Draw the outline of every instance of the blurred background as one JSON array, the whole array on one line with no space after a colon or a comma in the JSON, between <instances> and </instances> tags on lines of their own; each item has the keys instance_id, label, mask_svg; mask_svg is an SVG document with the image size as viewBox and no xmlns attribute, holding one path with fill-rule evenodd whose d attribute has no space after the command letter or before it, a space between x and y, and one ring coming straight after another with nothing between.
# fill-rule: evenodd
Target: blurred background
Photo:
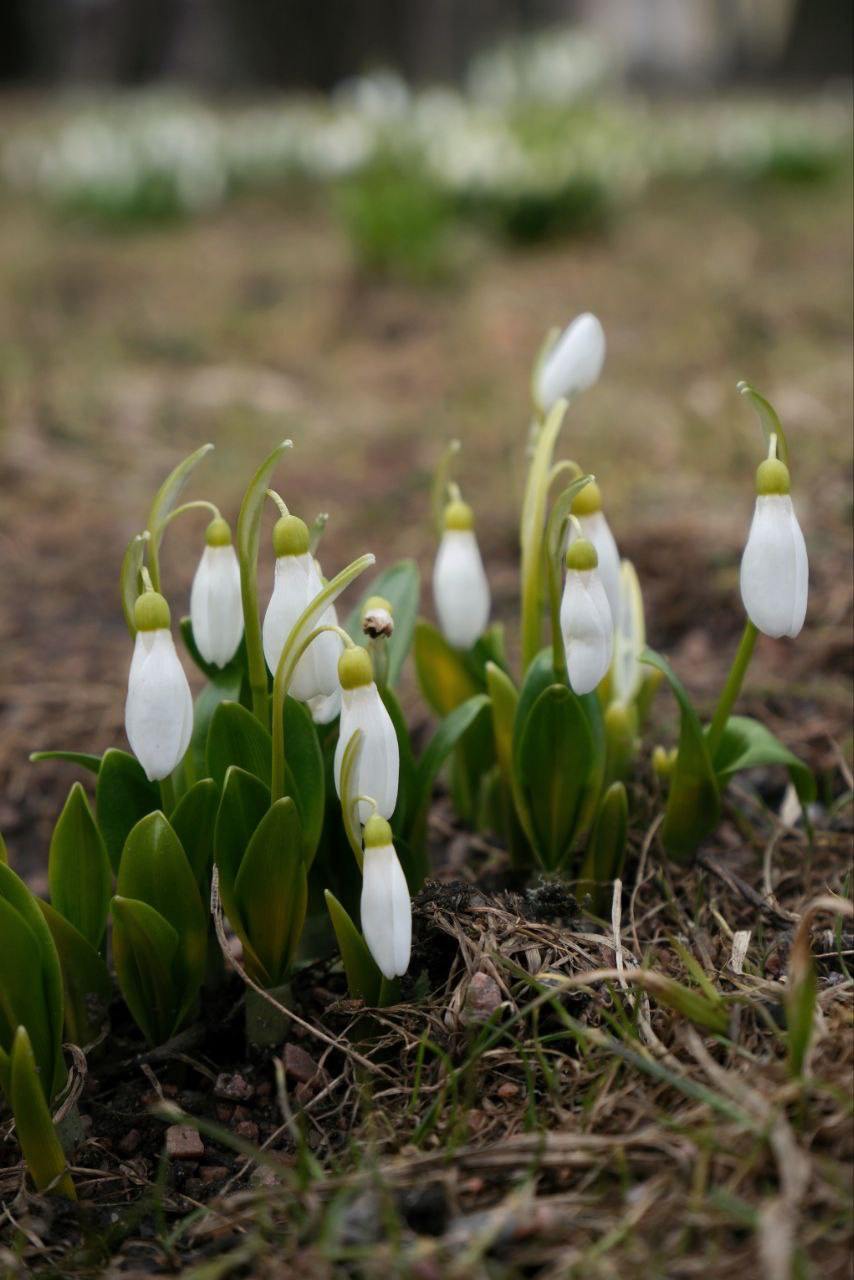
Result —
<instances>
[{"instance_id":1,"label":"blurred background","mask_svg":"<svg viewBox=\"0 0 854 1280\"><path fill-rule=\"evenodd\" d=\"M711 700L743 624L736 574L752 507L760 431L734 385L748 377L776 404L791 439L795 498L811 551L812 591L806 630L797 642L761 643L745 703L818 769L832 791L850 755L852 285L851 4L844 0L142 0L6 0L0 7L0 457L3 591L0 595L0 824L17 860L45 866L47 834L68 780L60 767L27 764L30 749L123 746L122 711L129 652L116 586L124 544L143 526L152 492L178 459L209 438L218 448L192 485L234 519L243 487L260 459L284 435L296 443L277 480L288 501L304 517L331 513L321 555L328 573L367 548L384 564L410 554L428 571L434 549L428 515L429 476L447 438L463 440L459 480L475 511L499 617L515 618L516 523L531 363L546 330L589 308L602 318L610 347L601 383L571 409L564 450L598 475L621 550L636 562L646 594L650 642L666 650L701 702ZM171 526L164 550L165 589L180 617L203 537L192 517ZM666 735L672 710L663 694L658 713ZM273 574L266 538L261 580Z\"/></svg>"}]
</instances>

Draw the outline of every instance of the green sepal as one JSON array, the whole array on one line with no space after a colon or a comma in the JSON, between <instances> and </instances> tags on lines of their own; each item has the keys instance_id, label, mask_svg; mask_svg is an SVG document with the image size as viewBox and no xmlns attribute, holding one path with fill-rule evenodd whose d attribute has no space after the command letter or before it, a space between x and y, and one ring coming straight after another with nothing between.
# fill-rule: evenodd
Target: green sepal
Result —
<instances>
[{"instance_id":1,"label":"green sepal","mask_svg":"<svg viewBox=\"0 0 854 1280\"><path fill-rule=\"evenodd\" d=\"M207 778L194 784L183 796L172 813L170 821L186 855L204 904L209 899L213 860L214 831L220 796L219 788L213 779Z\"/></svg>"},{"instance_id":2,"label":"green sepal","mask_svg":"<svg viewBox=\"0 0 854 1280\"><path fill-rule=\"evenodd\" d=\"M608 886L621 875L625 857L628 828L628 803L625 785L619 780L610 785L601 800L586 851L578 886L579 901L586 892L591 895L593 913L600 916L604 915L610 904L608 900Z\"/></svg>"},{"instance_id":3,"label":"green sepal","mask_svg":"<svg viewBox=\"0 0 854 1280\"><path fill-rule=\"evenodd\" d=\"M352 999L362 999L367 1006L378 1007L383 976L372 956L363 937L338 899L327 888L324 895L344 967L349 994Z\"/></svg>"},{"instance_id":4,"label":"green sepal","mask_svg":"<svg viewBox=\"0 0 854 1280\"><path fill-rule=\"evenodd\" d=\"M412 642L420 597L420 577L417 564L413 560L405 559L392 565L376 577L361 595L358 603L348 617L345 629L357 643L364 643L361 614L364 603L372 596L380 596L387 600L392 607L394 630L387 642L388 662L388 684L396 685Z\"/></svg>"},{"instance_id":5,"label":"green sepal","mask_svg":"<svg viewBox=\"0 0 854 1280\"><path fill-rule=\"evenodd\" d=\"M239 918L232 922L238 932L240 925L244 929L253 954L263 967L261 972L253 975L267 987L277 986L286 979L299 943L305 918L307 901L307 878L302 849L302 833L298 811L292 798L288 797L276 802L266 813L252 836L243 858L235 881L234 896Z\"/></svg>"},{"instance_id":6,"label":"green sepal","mask_svg":"<svg viewBox=\"0 0 854 1280\"><path fill-rule=\"evenodd\" d=\"M730 716L723 730L713 762L718 781L722 786L736 773L755 767L780 765L786 768L803 808L816 800L815 779L810 769L790 751L760 722L746 716Z\"/></svg>"},{"instance_id":7,"label":"green sepal","mask_svg":"<svg viewBox=\"0 0 854 1280\"><path fill-rule=\"evenodd\" d=\"M244 854L254 833L270 806L270 792L268 787L256 777L235 765L227 770L214 826L214 860L219 873L219 887L223 908L230 920L239 916L234 896L234 887Z\"/></svg>"},{"instance_id":8,"label":"green sepal","mask_svg":"<svg viewBox=\"0 0 854 1280\"><path fill-rule=\"evenodd\" d=\"M594 743L588 720L578 698L565 685L551 684L539 695L524 723L518 751L518 774L532 828L534 850L545 869L554 869L567 864L574 841L581 828L589 778L594 764Z\"/></svg>"},{"instance_id":9,"label":"green sepal","mask_svg":"<svg viewBox=\"0 0 854 1280\"><path fill-rule=\"evenodd\" d=\"M51 900L54 907L89 943L97 952L104 938L111 889L112 873L106 848L81 784L77 781L72 787L52 833L49 855L48 878Z\"/></svg>"},{"instance_id":10,"label":"green sepal","mask_svg":"<svg viewBox=\"0 0 854 1280\"><path fill-rule=\"evenodd\" d=\"M17 1137L29 1172L38 1191L48 1191L75 1201L76 1195L73 1183L67 1169L67 1161L51 1118L39 1076L39 1070L27 1029L23 1024L16 1029L10 1056L8 1097L15 1121Z\"/></svg>"},{"instance_id":11,"label":"green sepal","mask_svg":"<svg viewBox=\"0 0 854 1280\"><path fill-rule=\"evenodd\" d=\"M55 750L57 751L42 751L30 753L29 760L34 763L48 761L58 761L77 765L98 776L101 765L101 757L94 754L70 751Z\"/></svg>"},{"instance_id":12,"label":"green sepal","mask_svg":"<svg viewBox=\"0 0 854 1280\"><path fill-rule=\"evenodd\" d=\"M104 840L113 872L118 875L122 850L130 831L140 819L156 810L160 804L160 793L157 784L148 780L142 767L134 756L112 747L102 757L96 788L96 809L98 825Z\"/></svg>"},{"instance_id":13,"label":"green sepal","mask_svg":"<svg viewBox=\"0 0 854 1280\"><path fill-rule=\"evenodd\" d=\"M464 654L450 646L438 630L428 622L419 619L415 628L414 653L416 670L421 691L431 708L437 715L444 717L469 698L482 691L482 685L478 682L467 663Z\"/></svg>"},{"instance_id":14,"label":"green sepal","mask_svg":"<svg viewBox=\"0 0 854 1280\"><path fill-rule=\"evenodd\" d=\"M662 844L673 860L683 864L689 862L698 846L716 827L720 814L720 795L718 783L709 755L706 739L697 714L683 685L664 658L647 647L640 659L661 671L670 685L680 708L680 736L677 756L671 779L665 815L661 830Z\"/></svg>"},{"instance_id":15,"label":"green sepal","mask_svg":"<svg viewBox=\"0 0 854 1280\"><path fill-rule=\"evenodd\" d=\"M84 1048L97 1039L106 1017L112 994L112 982L107 965L98 953L74 926L49 904L36 898L37 903L48 926L59 957L63 982L65 1037L72 1043Z\"/></svg>"},{"instance_id":16,"label":"green sepal","mask_svg":"<svg viewBox=\"0 0 854 1280\"><path fill-rule=\"evenodd\" d=\"M223 702L215 709L210 725L207 744L207 773L219 786L223 784L228 769L235 765L267 784L271 776L272 764L272 738L253 714L237 702Z\"/></svg>"},{"instance_id":17,"label":"green sepal","mask_svg":"<svg viewBox=\"0 0 854 1280\"><path fill-rule=\"evenodd\" d=\"M179 947L179 934L159 911L146 902L116 895L112 900L111 911L113 922L112 947L117 980L128 1008L149 1043L154 1046L167 1041L178 1027L178 992L175 985L174 976Z\"/></svg>"}]
</instances>

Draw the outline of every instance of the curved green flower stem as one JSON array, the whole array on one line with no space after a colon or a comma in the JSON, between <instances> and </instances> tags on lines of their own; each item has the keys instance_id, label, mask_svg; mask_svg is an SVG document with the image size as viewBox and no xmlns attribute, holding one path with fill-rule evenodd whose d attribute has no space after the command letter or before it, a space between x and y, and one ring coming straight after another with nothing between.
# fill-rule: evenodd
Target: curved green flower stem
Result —
<instances>
[{"instance_id":1,"label":"curved green flower stem","mask_svg":"<svg viewBox=\"0 0 854 1280\"><path fill-rule=\"evenodd\" d=\"M437 539L441 540L444 529L444 511L450 470L454 460L461 447L460 440L450 440L444 451L435 470L431 493L431 509L434 527Z\"/></svg>"},{"instance_id":2,"label":"curved green flower stem","mask_svg":"<svg viewBox=\"0 0 854 1280\"><path fill-rule=\"evenodd\" d=\"M269 480L275 467L286 450L293 446L289 439L276 446L257 470L245 493L237 521L236 544L240 569L242 606L244 621L244 633L253 712L265 729L269 724L267 670L263 650L257 588L257 565L263 504Z\"/></svg>"},{"instance_id":3,"label":"curved green flower stem","mask_svg":"<svg viewBox=\"0 0 854 1280\"><path fill-rule=\"evenodd\" d=\"M194 500L181 505L170 512L160 524L157 529L151 532L152 539L158 543L169 524L177 517L189 511L205 509L211 514L212 518L221 518L221 512L215 504L207 500Z\"/></svg>"},{"instance_id":4,"label":"curved green flower stem","mask_svg":"<svg viewBox=\"0 0 854 1280\"><path fill-rule=\"evenodd\" d=\"M590 475L583 475L574 480L557 498L549 515L543 542L549 593L550 619L554 670L561 681L566 683L567 677L565 651L560 622L562 555L567 526L571 518L571 507L576 496L594 477ZM552 472L559 471L556 466Z\"/></svg>"},{"instance_id":5,"label":"curved green flower stem","mask_svg":"<svg viewBox=\"0 0 854 1280\"><path fill-rule=\"evenodd\" d=\"M196 450L176 466L160 487L155 496L149 514L147 527L151 532L148 554L149 567L155 591L160 591L159 549L159 540L173 506L195 467L215 447L210 442Z\"/></svg>"},{"instance_id":6,"label":"curved green flower stem","mask_svg":"<svg viewBox=\"0 0 854 1280\"><path fill-rule=\"evenodd\" d=\"M706 739L709 755L713 765L719 743L734 704L738 696L755 647L758 631L754 624L748 619L723 690L719 699Z\"/></svg>"},{"instance_id":7,"label":"curved green flower stem","mask_svg":"<svg viewBox=\"0 0 854 1280\"><path fill-rule=\"evenodd\" d=\"M273 489L267 488L264 494L273 501L277 508L281 517L287 517L290 513L286 503L279 493Z\"/></svg>"},{"instance_id":8,"label":"curved green flower stem","mask_svg":"<svg viewBox=\"0 0 854 1280\"><path fill-rule=\"evenodd\" d=\"M347 743L342 758L340 774L340 796L342 811L342 818L346 834L360 873L363 869L364 854L362 844L362 831L359 819L358 804L359 797L352 794L356 772L364 740L364 731L356 728Z\"/></svg>"},{"instance_id":9,"label":"curved green flower stem","mask_svg":"<svg viewBox=\"0 0 854 1280\"><path fill-rule=\"evenodd\" d=\"M579 478L583 474L582 470L578 464L572 460L562 460L551 467L548 478L548 486L550 490L555 481L564 475L568 475L572 480Z\"/></svg>"},{"instance_id":10,"label":"curved green flower stem","mask_svg":"<svg viewBox=\"0 0 854 1280\"><path fill-rule=\"evenodd\" d=\"M340 635L346 646L353 647L354 642L342 628L326 625L315 628L318 619L355 578L376 562L373 554L365 554L345 568L320 591L301 614L283 647L274 678L272 705L272 757L271 804L286 795L285 788L284 707L286 695L299 659L312 641L324 631L334 631Z\"/></svg>"},{"instance_id":11,"label":"curved green flower stem","mask_svg":"<svg viewBox=\"0 0 854 1280\"><path fill-rule=\"evenodd\" d=\"M543 536L550 469L554 450L568 404L566 400L560 399L551 409L536 437L527 477L520 524L521 566L521 639L523 670L527 670L540 648L541 626Z\"/></svg>"}]
</instances>

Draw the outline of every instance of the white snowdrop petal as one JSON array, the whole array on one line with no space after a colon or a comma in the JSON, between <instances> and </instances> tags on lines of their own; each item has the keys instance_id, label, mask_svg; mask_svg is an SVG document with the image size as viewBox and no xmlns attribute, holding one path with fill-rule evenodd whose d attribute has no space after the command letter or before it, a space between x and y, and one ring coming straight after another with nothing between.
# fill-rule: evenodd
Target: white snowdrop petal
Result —
<instances>
[{"instance_id":1,"label":"white snowdrop petal","mask_svg":"<svg viewBox=\"0 0 854 1280\"><path fill-rule=\"evenodd\" d=\"M365 849L360 910L362 931L370 952L384 976L390 980L405 973L409 963L411 946L411 905L407 884L394 847L389 845Z\"/></svg>"},{"instance_id":2,"label":"white snowdrop petal","mask_svg":"<svg viewBox=\"0 0 854 1280\"><path fill-rule=\"evenodd\" d=\"M341 793L340 778L344 751L354 732L360 728L364 734L355 780L355 793L371 797L376 803L376 810L384 819L390 819L396 806L399 774L399 747L393 724L375 683L342 691L341 719L334 760L334 779L339 798ZM359 818L363 825L372 812L370 804L364 801L359 804Z\"/></svg>"},{"instance_id":3,"label":"white snowdrop petal","mask_svg":"<svg viewBox=\"0 0 854 1280\"><path fill-rule=\"evenodd\" d=\"M300 616L322 589L323 584L312 557L307 553L297 556L290 555L277 558L273 593L266 612L262 628L262 641L268 669L274 674L285 644ZM333 633L324 633L315 639L298 661L288 692L296 699L308 703L315 699L333 696L337 688L337 662L342 649L341 639ZM324 611L317 625L335 625L337 618L333 607Z\"/></svg>"},{"instance_id":4,"label":"white snowdrop petal","mask_svg":"<svg viewBox=\"0 0 854 1280\"><path fill-rule=\"evenodd\" d=\"M187 750L192 732L193 718L192 696L186 676L177 655L171 633L165 629L137 632L129 677L125 716L126 731L131 748L151 781L160 780L171 774Z\"/></svg>"},{"instance_id":5,"label":"white snowdrop petal","mask_svg":"<svg viewBox=\"0 0 854 1280\"><path fill-rule=\"evenodd\" d=\"M740 580L742 598L748 616L759 630L770 637L797 636L802 628L805 617L808 593L808 562L805 542L789 495L771 494L757 496L753 519L741 563Z\"/></svg>"},{"instance_id":6,"label":"white snowdrop petal","mask_svg":"<svg viewBox=\"0 0 854 1280\"><path fill-rule=\"evenodd\" d=\"M222 668L235 656L243 631L243 624L239 565L234 547L229 546L207 546L202 555L191 587L190 612L194 638L203 659Z\"/></svg>"},{"instance_id":7,"label":"white snowdrop petal","mask_svg":"<svg viewBox=\"0 0 854 1280\"><path fill-rule=\"evenodd\" d=\"M582 536L591 542L597 551L599 574L606 593L612 616L616 618L619 607L620 585L620 557L616 542L604 512L600 510L580 517L581 535L570 523L570 545L578 536Z\"/></svg>"},{"instance_id":8,"label":"white snowdrop petal","mask_svg":"<svg viewBox=\"0 0 854 1280\"><path fill-rule=\"evenodd\" d=\"M446 530L441 540L433 570L433 595L441 629L448 642L456 648L470 649L484 632L489 619L490 605L490 591L475 534L472 530Z\"/></svg>"},{"instance_id":9,"label":"white snowdrop petal","mask_svg":"<svg viewBox=\"0 0 854 1280\"><path fill-rule=\"evenodd\" d=\"M613 625L606 594L597 570L568 570L561 606L561 628L564 640L569 682L573 690L580 695L590 692L597 687L610 666L613 644Z\"/></svg>"},{"instance_id":10,"label":"white snowdrop petal","mask_svg":"<svg viewBox=\"0 0 854 1280\"><path fill-rule=\"evenodd\" d=\"M537 380L537 392L541 408L546 413L560 397L569 397L592 386L599 377L605 357L605 336L600 321L592 313L583 313L572 321L557 340L544 361Z\"/></svg>"}]
</instances>

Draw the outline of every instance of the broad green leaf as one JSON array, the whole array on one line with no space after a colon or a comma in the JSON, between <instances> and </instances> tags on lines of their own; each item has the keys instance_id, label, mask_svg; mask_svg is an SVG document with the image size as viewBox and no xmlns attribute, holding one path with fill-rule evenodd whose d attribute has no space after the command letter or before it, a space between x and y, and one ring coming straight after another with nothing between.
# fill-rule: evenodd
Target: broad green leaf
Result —
<instances>
[{"instance_id":1,"label":"broad green leaf","mask_svg":"<svg viewBox=\"0 0 854 1280\"><path fill-rule=\"evenodd\" d=\"M123 611L128 630L133 638L136 633L134 607L141 588L140 576L148 534L137 534L129 542L123 557L120 573L120 589Z\"/></svg>"},{"instance_id":2,"label":"broad green leaf","mask_svg":"<svg viewBox=\"0 0 854 1280\"><path fill-rule=\"evenodd\" d=\"M142 819L130 833L123 852L116 891L121 898L136 899L155 909L175 930L179 940L173 971L178 1000L178 1021L182 1019L193 1003L203 980L207 945L207 915L188 859L174 830L162 812L155 812Z\"/></svg>"},{"instance_id":3,"label":"broad green leaf","mask_svg":"<svg viewBox=\"0 0 854 1280\"><path fill-rule=\"evenodd\" d=\"M787 769L798 796L804 806L814 801L816 796L815 780L811 771L763 725L752 718L741 716L731 716L725 725L713 762L718 779L721 784L737 773L754 767L780 765Z\"/></svg>"},{"instance_id":4,"label":"broad green leaf","mask_svg":"<svg viewBox=\"0 0 854 1280\"><path fill-rule=\"evenodd\" d=\"M539 696L550 686L559 682L553 667L551 649L542 649L528 667L518 697L513 725L512 750L512 767L511 784L514 802L518 818L528 842L533 846L535 839L534 827L525 790L522 785L520 756L523 733L528 717Z\"/></svg>"},{"instance_id":5,"label":"broad green leaf","mask_svg":"<svg viewBox=\"0 0 854 1280\"><path fill-rule=\"evenodd\" d=\"M395 694L386 686L380 690L380 695L392 721L397 739L399 752L399 779L397 801L391 823L394 833L403 832L407 829L410 813L412 808L415 783L415 764L406 719Z\"/></svg>"},{"instance_id":6,"label":"broad green leaf","mask_svg":"<svg viewBox=\"0 0 854 1280\"><path fill-rule=\"evenodd\" d=\"M589 892L593 900L593 914L604 915L609 906L609 891L611 883L621 875L625 856L628 825L628 804L625 786L620 780L610 786L602 798L586 851L578 887L579 896Z\"/></svg>"},{"instance_id":7,"label":"broad green leaf","mask_svg":"<svg viewBox=\"0 0 854 1280\"><path fill-rule=\"evenodd\" d=\"M43 751L31 753L29 757L31 762L58 761L77 765L97 775L101 765L101 757L93 754L59 750L61 751Z\"/></svg>"},{"instance_id":8,"label":"broad green leaf","mask_svg":"<svg viewBox=\"0 0 854 1280\"><path fill-rule=\"evenodd\" d=\"M42 994L50 1036L54 1067L52 1079L46 1075L45 1091L48 1098L52 1098L65 1083L66 1072L61 1053L63 1018L62 981L59 959L49 930L33 895L21 879L6 864L0 864L0 900L4 900L15 910L32 932L39 949ZM17 964L14 949L10 948L10 963ZM0 1008L3 1000L3 983L0 981ZM3 931L0 929L0 951L4 943Z\"/></svg>"},{"instance_id":9,"label":"broad green leaf","mask_svg":"<svg viewBox=\"0 0 854 1280\"><path fill-rule=\"evenodd\" d=\"M419 619L415 628L414 657L419 684L424 697L436 714L443 717L459 705L482 690L467 664L464 655L450 646L438 630L429 623Z\"/></svg>"},{"instance_id":10,"label":"broad green leaf","mask_svg":"<svg viewBox=\"0 0 854 1280\"><path fill-rule=\"evenodd\" d=\"M257 778L236 766L231 766L226 775L214 827L214 859L219 872L220 891L224 910L231 920L238 915L234 897L234 887L241 862L252 836L270 806L270 789Z\"/></svg>"},{"instance_id":11,"label":"broad green leaf","mask_svg":"<svg viewBox=\"0 0 854 1280\"><path fill-rule=\"evenodd\" d=\"M554 684L545 689L536 700L524 724L519 751L519 777L531 818L535 851L546 869L560 868L569 858L582 815L587 783L593 763L594 745L588 721L578 699L565 686Z\"/></svg>"},{"instance_id":12,"label":"broad green leaf","mask_svg":"<svg viewBox=\"0 0 854 1280\"><path fill-rule=\"evenodd\" d=\"M392 607L394 630L388 642L388 684L396 684L412 643L419 603L420 577L417 565L413 560L400 560L378 575L362 594L358 604L349 615L345 628L357 643L364 643L361 619L361 611L366 600L373 596L379 596L388 600Z\"/></svg>"},{"instance_id":13,"label":"broad green leaf","mask_svg":"<svg viewBox=\"0 0 854 1280\"><path fill-rule=\"evenodd\" d=\"M301 825L304 855L307 868L311 865L321 837L325 811L325 784L323 759L317 732L308 709L294 698L286 697L284 709L284 732L286 767L286 788L296 802Z\"/></svg>"},{"instance_id":14,"label":"broad green leaf","mask_svg":"<svg viewBox=\"0 0 854 1280\"><path fill-rule=\"evenodd\" d=\"M207 745L207 773L218 785L222 785L229 767L235 765L268 784L271 776L272 762L272 738L251 712L236 702L223 702L216 709L211 720Z\"/></svg>"},{"instance_id":15,"label":"broad green leaf","mask_svg":"<svg viewBox=\"0 0 854 1280\"><path fill-rule=\"evenodd\" d=\"M90 943L61 915L49 904L37 899L37 903L50 930L60 960L63 982L65 1028L66 1038L84 1049L97 1038L106 1017L112 993L112 983L107 965Z\"/></svg>"},{"instance_id":16,"label":"broad green leaf","mask_svg":"<svg viewBox=\"0 0 854 1280\"><path fill-rule=\"evenodd\" d=\"M209 899L211 874L213 862L214 831L220 796L219 788L213 780L208 778L195 783L183 796L173 812L170 821L187 857L204 903Z\"/></svg>"},{"instance_id":17,"label":"broad green leaf","mask_svg":"<svg viewBox=\"0 0 854 1280\"><path fill-rule=\"evenodd\" d=\"M74 783L53 832L50 844L48 878L52 905L98 951L104 936L111 889L112 872L105 845L91 812L85 793L80 783Z\"/></svg>"},{"instance_id":18,"label":"broad green leaf","mask_svg":"<svg viewBox=\"0 0 854 1280\"><path fill-rule=\"evenodd\" d=\"M42 990L41 975L41 959L38 942L28 924L5 898L0 897L0 1045L7 1055L11 1054L15 1033L19 1025L26 1024L30 1031L39 1072L39 1079L48 1101L52 1096L56 1053L60 1050L54 1037ZM0 1079L6 1089L8 1082Z\"/></svg>"},{"instance_id":19,"label":"broad green leaf","mask_svg":"<svg viewBox=\"0 0 854 1280\"><path fill-rule=\"evenodd\" d=\"M777 435L777 456L784 464L789 465L789 454L787 442L778 416L774 408L752 385L745 381L740 381L737 385L737 390L750 400L758 416L767 447L770 447L771 435Z\"/></svg>"},{"instance_id":20,"label":"broad green leaf","mask_svg":"<svg viewBox=\"0 0 854 1280\"><path fill-rule=\"evenodd\" d=\"M667 852L675 861L684 863L690 860L699 845L716 827L720 812L720 798L718 784L710 759L704 733L686 690L665 659L648 648L642 656L642 661L661 671L667 680L679 704L681 725L677 760L671 777L665 817L661 830L662 841Z\"/></svg>"},{"instance_id":21,"label":"broad green leaf","mask_svg":"<svg viewBox=\"0 0 854 1280\"><path fill-rule=\"evenodd\" d=\"M325 890L324 894L344 967L350 998L361 999L369 1006L376 1007L379 1001L382 976L361 934L357 929L346 910L329 890Z\"/></svg>"},{"instance_id":22,"label":"broad green leaf","mask_svg":"<svg viewBox=\"0 0 854 1280\"><path fill-rule=\"evenodd\" d=\"M140 819L160 807L160 793L157 784L148 780L142 767L132 755L118 749L110 749L103 755L96 788L96 809L98 824L103 837L114 873L118 874L121 855L128 833Z\"/></svg>"},{"instance_id":23,"label":"broad green leaf","mask_svg":"<svg viewBox=\"0 0 854 1280\"><path fill-rule=\"evenodd\" d=\"M250 840L236 878L234 893L241 923L247 934L253 952L263 966L263 971L255 976L267 986L277 986L285 980L300 940L307 905L307 880L305 862L303 857L301 824L295 802L289 797L278 801L267 811Z\"/></svg>"},{"instance_id":24,"label":"broad green leaf","mask_svg":"<svg viewBox=\"0 0 854 1280\"><path fill-rule=\"evenodd\" d=\"M420 850L423 846L427 820L435 780L444 762L466 733L490 704L487 694L476 694L454 709L443 719L427 746L416 767L415 784L411 816L407 838L414 851ZM409 886L411 891L418 891L428 870L425 864L421 869L423 873L418 884Z\"/></svg>"},{"instance_id":25,"label":"broad green leaf","mask_svg":"<svg viewBox=\"0 0 854 1280\"><path fill-rule=\"evenodd\" d=\"M211 721L218 707L225 702L235 703L239 700L242 684L242 673L229 667L211 680L204 686L194 701L193 726L189 750L191 758L193 775L198 778L207 776L208 764L207 747Z\"/></svg>"},{"instance_id":26,"label":"broad green leaf","mask_svg":"<svg viewBox=\"0 0 854 1280\"><path fill-rule=\"evenodd\" d=\"M72 1200L76 1199L75 1189L67 1168L67 1161L56 1133L39 1078L37 1062L26 1026L22 1025L17 1028L11 1053L9 1099L15 1120L16 1132L26 1164L37 1190L43 1192L48 1190Z\"/></svg>"},{"instance_id":27,"label":"broad green leaf","mask_svg":"<svg viewBox=\"0 0 854 1280\"><path fill-rule=\"evenodd\" d=\"M130 1011L149 1043L155 1046L166 1041L177 1028L180 993L176 987L174 973L179 947L178 931L155 908L143 901L117 896L111 902L113 960L120 988Z\"/></svg>"},{"instance_id":28,"label":"broad green leaf","mask_svg":"<svg viewBox=\"0 0 854 1280\"><path fill-rule=\"evenodd\" d=\"M0 835L0 864L9 866L9 858L7 844L1 832Z\"/></svg>"}]
</instances>

